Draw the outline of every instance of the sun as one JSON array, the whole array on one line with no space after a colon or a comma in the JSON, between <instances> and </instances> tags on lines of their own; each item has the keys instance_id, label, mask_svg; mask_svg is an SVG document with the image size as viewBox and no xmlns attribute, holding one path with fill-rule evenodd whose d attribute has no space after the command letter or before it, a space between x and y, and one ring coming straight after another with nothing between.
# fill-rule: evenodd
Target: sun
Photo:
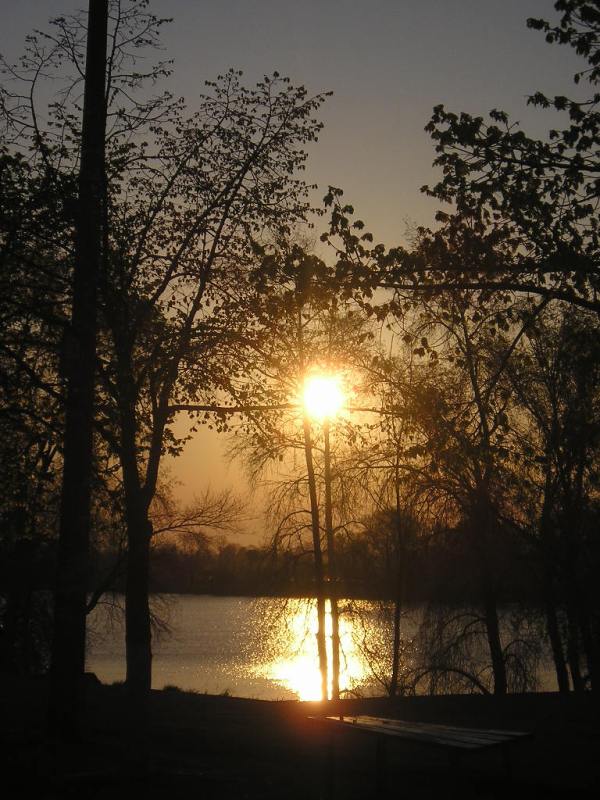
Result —
<instances>
[{"instance_id":1,"label":"sun","mask_svg":"<svg viewBox=\"0 0 600 800\"><path fill-rule=\"evenodd\" d=\"M322 375L316 374L307 377L304 383L303 398L304 406L309 416L320 421L335 417L345 403L345 396L342 388L341 377L337 375Z\"/></svg>"}]
</instances>

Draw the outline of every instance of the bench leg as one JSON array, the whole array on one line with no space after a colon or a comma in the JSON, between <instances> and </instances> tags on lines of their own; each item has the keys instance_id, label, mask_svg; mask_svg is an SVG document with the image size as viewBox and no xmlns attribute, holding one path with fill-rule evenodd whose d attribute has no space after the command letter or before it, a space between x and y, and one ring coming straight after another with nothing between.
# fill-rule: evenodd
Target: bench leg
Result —
<instances>
[{"instance_id":1,"label":"bench leg","mask_svg":"<svg viewBox=\"0 0 600 800\"><path fill-rule=\"evenodd\" d=\"M380 798L384 797L387 787L387 763L386 740L385 736L377 736L376 747L376 797Z\"/></svg>"}]
</instances>

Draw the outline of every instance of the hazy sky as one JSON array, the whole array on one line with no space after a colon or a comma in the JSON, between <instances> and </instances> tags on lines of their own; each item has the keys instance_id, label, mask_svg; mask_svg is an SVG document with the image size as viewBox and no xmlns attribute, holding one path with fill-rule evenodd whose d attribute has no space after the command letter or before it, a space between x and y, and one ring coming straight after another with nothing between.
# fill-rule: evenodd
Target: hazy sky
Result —
<instances>
[{"instance_id":1,"label":"hazy sky","mask_svg":"<svg viewBox=\"0 0 600 800\"><path fill-rule=\"evenodd\" d=\"M307 178L320 184L319 197L330 184L340 187L378 239L389 244L401 241L407 220L429 225L436 205L419 193L420 186L435 179L431 166L434 148L423 129L435 104L442 103L454 110L482 114L493 108L505 109L529 130L540 133L547 129L543 114L526 109L526 95L538 89L553 94L573 92L571 78L578 65L570 49L547 45L540 33L526 29L527 16L554 17L551 0L155 0L150 5L158 15L174 17L164 36L165 56L175 58L172 88L187 99L191 109L204 81L231 67L242 69L248 82L276 70L313 91L333 90L321 116L325 125L320 141L312 150ZM223 463L217 438L202 434L173 466L173 474L183 481L181 496L188 498L208 482L217 487L237 482L240 471ZM43 28L48 18L87 5L69 0L0 0L2 15L1 52L11 59L20 54L24 37L33 27Z\"/></svg>"}]
</instances>

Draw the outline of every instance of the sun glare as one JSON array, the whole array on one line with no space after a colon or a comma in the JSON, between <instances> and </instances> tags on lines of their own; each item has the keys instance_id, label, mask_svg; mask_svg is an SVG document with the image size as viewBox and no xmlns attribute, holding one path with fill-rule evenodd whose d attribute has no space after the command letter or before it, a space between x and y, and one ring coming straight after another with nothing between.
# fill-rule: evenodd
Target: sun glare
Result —
<instances>
[{"instance_id":1,"label":"sun glare","mask_svg":"<svg viewBox=\"0 0 600 800\"><path fill-rule=\"evenodd\" d=\"M316 603L311 601L308 609L304 601L294 601L290 604L291 616L286 619L286 624L281 624L278 633L281 649L286 651L284 656L266 664L261 671L269 678L297 695L300 700L322 700L321 675L319 670L316 640L318 621ZM354 639L352 620L341 617L340 622L340 642L342 656L340 666L340 683L343 690L351 689L363 682L368 676L368 666L357 649ZM325 627L329 666L332 662L331 641L332 626L330 600L327 600ZM329 676L329 694L332 688L330 671Z\"/></svg>"},{"instance_id":2,"label":"sun glare","mask_svg":"<svg viewBox=\"0 0 600 800\"><path fill-rule=\"evenodd\" d=\"M305 380L303 396L304 406L309 416L321 421L335 417L344 404L345 398L341 384L341 376L333 375L312 375Z\"/></svg>"}]
</instances>

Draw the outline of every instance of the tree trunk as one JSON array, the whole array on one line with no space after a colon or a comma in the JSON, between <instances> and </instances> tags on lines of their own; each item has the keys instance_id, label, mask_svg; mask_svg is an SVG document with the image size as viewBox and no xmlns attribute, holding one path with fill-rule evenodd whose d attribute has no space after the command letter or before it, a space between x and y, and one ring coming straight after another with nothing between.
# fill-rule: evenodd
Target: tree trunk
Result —
<instances>
[{"instance_id":1,"label":"tree trunk","mask_svg":"<svg viewBox=\"0 0 600 800\"><path fill-rule=\"evenodd\" d=\"M589 667L592 661L591 655L592 647L586 624L587 612L584 601L581 595L579 566L581 562L579 542L574 532L579 529L578 520L578 511L572 510L567 516L569 523L561 532L565 548L563 552L564 563L563 570L563 579L565 583L566 604L568 631L568 659L574 690L580 692L585 690L585 680L581 670L581 645Z\"/></svg>"},{"instance_id":2,"label":"tree trunk","mask_svg":"<svg viewBox=\"0 0 600 800\"><path fill-rule=\"evenodd\" d=\"M313 546L318 625L317 634L317 643L319 663L321 678L321 693L323 701L328 699L328 664L326 644L326 615L323 559L321 543L320 519L313 459L313 445L310 421L306 412L303 412L303 421L304 447L309 491L311 518L311 526ZM297 328L299 359L299 376L304 377L304 352L302 308L305 297L307 275L303 274L298 277L296 288L297 292Z\"/></svg>"},{"instance_id":3,"label":"tree trunk","mask_svg":"<svg viewBox=\"0 0 600 800\"><path fill-rule=\"evenodd\" d=\"M581 575L585 570L568 562L566 578L568 585L567 591L570 620L570 638L577 642L576 649L579 657L580 646L582 648L587 668L587 677L589 688L593 688L594 668L597 661L597 649L592 630L592 618L587 600L581 590ZM584 687L585 683L584 676L580 676Z\"/></svg>"},{"instance_id":4,"label":"tree trunk","mask_svg":"<svg viewBox=\"0 0 600 800\"><path fill-rule=\"evenodd\" d=\"M324 442L324 469L325 491L325 521L327 548L327 556L332 627L332 680L331 699L338 700L340 692L340 645L339 622L339 612L337 594L337 572L335 546L333 531L332 508L332 484L330 446L330 421L326 419L323 424Z\"/></svg>"},{"instance_id":5,"label":"tree trunk","mask_svg":"<svg viewBox=\"0 0 600 800\"><path fill-rule=\"evenodd\" d=\"M120 414L121 438L121 464L123 477L128 548L126 571L126 684L131 705L130 712L131 721L143 732L146 720L146 708L151 686L151 632L149 602L149 559L152 528L148 515L148 504L139 473L136 426L135 387L130 385L130 372L127 368L128 354L121 353L119 390L121 395Z\"/></svg>"},{"instance_id":6,"label":"tree trunk","mask_svg":"<svg viewBox=\"0 0 600 800\"><path fill-rule=\"evenodd\" d=\"M570 673L574 691L578 693L584 691L585 685L581 671L580 660L579 637L579 630L576 615L573 607L571 603L567 601L567 626L568 630L567 637L567 654Z\"/></svg>"},{"instance_id":7,"label":"tree trunk","mask_svg":"<svg viewBox=\"0 0 600 800\"><path fill-rule=\"evenodd\" d=\"M320 522L312 450L312 439L309 419L304 415L303 421L304 439L311 511L311 523L313 544L318 623L317 639L322 695L323 700L328 699L328 670L325 625L326 620L324 574L320 532Z\"/></svg>"},{"instance_id":8,"label":"tree trunk","mask_svg":"<svg viewBox=\"0 0 600 800\"><path fill-rule=\"evenodd\" d=\"M396 595L394 601L393 624L393 639L392 668L390 684L388 694L391 697L396 697L398 689L399 668L400 654L401 632L402 596L402 583L399 576L398 577L396 588Z\"/></svg>"},{"instance_id":9,"label":"tree trunk","mask_svg":"<svg viewBox=\"0 0 600 800\"><path fill-rule=\"evenodd\" d=\"M395 476L396 528L396 577L393 622L393 638L392 671L390 685L388 693L390 697L395 697L397 693L400 663L401 624L401 617L403 605L404 587L405 556L406 552L405 539L401 516L399 473L399 465L396 461Z\"/></svg>"},{"instance_id":10,"label":"tree trunk","mask_svg":"<svg viewBox=\"0 0 600 800\"><path fill-rule=\"evenodd\" d=\"M481 587L481 599L484 615L484 621L494 680L494 695L506 695L508 688L506 665L501 638L498 611L498 600L496 579L498 567L494 560L494 555L497 551L495 536L496 532L495 517L489 498L489 493L486 486L480 493L477 504L475 516L475 530L479 531L475 542L476 554L479 564Z\"/></svg>"},{"instance_id":11,"label":"tree trunk","mask_svg":"<svg viewBox=\"0 0 600 800\"><path fill-rule=\"evenodd\" d=\"M554 594L550 579L547 576L545 580L544 599L547 630L552 652L557 679L558 690L562 693L566 693L570 692L569 678L563 650L563 646L558 621L558 616Z\"/></svg>"},{"instance_id":12,"label":"tree trunk","mask_svg":"<svg viewBox=\"0 0 600 800\"><path fill-rule=\"evenodd\" d=\"M494 695L505 695L507 692L507 682L506 667L501 640L496 595L489 583L483 589L483 595L484 615L486 631L492 666L494 681Z\"/></svg>"},{"instance_id":13,"label":"tree trunk","mask_svg":"<svg viewBox=\"0 0 600 800\"><path fill-rule=\"evenodd\" d=\"M595 667L598 662L598 650L597 643L593 635L593 625L592 616L587 606L583 606L580 615L580 628L585 655L588 673L587 677L589 688L593 690L594 686Z\"/></svg>"},{"instance_id":14,"label":"tree trunk","mask_svg":"<svg viewBox=\"0 0 600 800\"><path fill-rule=\"evenodd\" d=\"M548 446L545 453L547 466L544 491L544 498L540 521L541 547L542 547L543 593L546 616L546 625L551 647L557 678L559 692L568 693L570 689L569 681L558 617L555 585L557 564L556 547L554 529L550 523L550 514L554 498L551 453ZM556 438L557 433L553 431L552 441Z\"/></svg>"},{"instance_id":15,"label":"tree trunk","mask_svg":"<svg viewBox=\"0 0 600 800\"><path fill-rule=\"evenodd\" d=\"M102 259L105 125L106 121L105 86L108 0L89 0L89 10L79 186L79 206L75 229L75 250L71 323L66 367L67 389L65 413L64 458L55 600L49 724L53 733L71 739L79 735L82 709L83 676L85 668L85 633L93 442L94 385L95 375L97 289Z\"/></svg>"},{"instance_id":16,"label":"tree trunk","mask_svg":"<svg viewBox=\"0 0 600 800\"><path fill-rule=\"evenodd\" d=\"M146 715L146 703L151 687L151 666L152 662L151 641L151 627L149 601L149 563L151 532L151 523L141 507L140 497L132 514L128 513L128 552L126 574L126 683L134 714L144 724Z\"/></svg>"},{"instance_id":17,"label":"tree trunk","mask_svg":"<svg viewBox=\"0 0 600 800\"><path fill-rule=\"evenodd\" d=\"M480 527L481 540L477 544L482 572L482 595L485 624L494 678L494 695L504 695L507 691L506 667L500 634L496 593L493 580L493 571L490 567L489 552L494 549L494 536L497 532L495 515L492 507L490 489L494 472L494 461L491 454L488 410L479 384L474 351L463 308L461 312L462 325L465 338L465 353L473 394L481 425L481 441L483 461L476 464L476 471L479 475L478 479L476 509L475 519Z\"/></svg>"}]
</instances>

